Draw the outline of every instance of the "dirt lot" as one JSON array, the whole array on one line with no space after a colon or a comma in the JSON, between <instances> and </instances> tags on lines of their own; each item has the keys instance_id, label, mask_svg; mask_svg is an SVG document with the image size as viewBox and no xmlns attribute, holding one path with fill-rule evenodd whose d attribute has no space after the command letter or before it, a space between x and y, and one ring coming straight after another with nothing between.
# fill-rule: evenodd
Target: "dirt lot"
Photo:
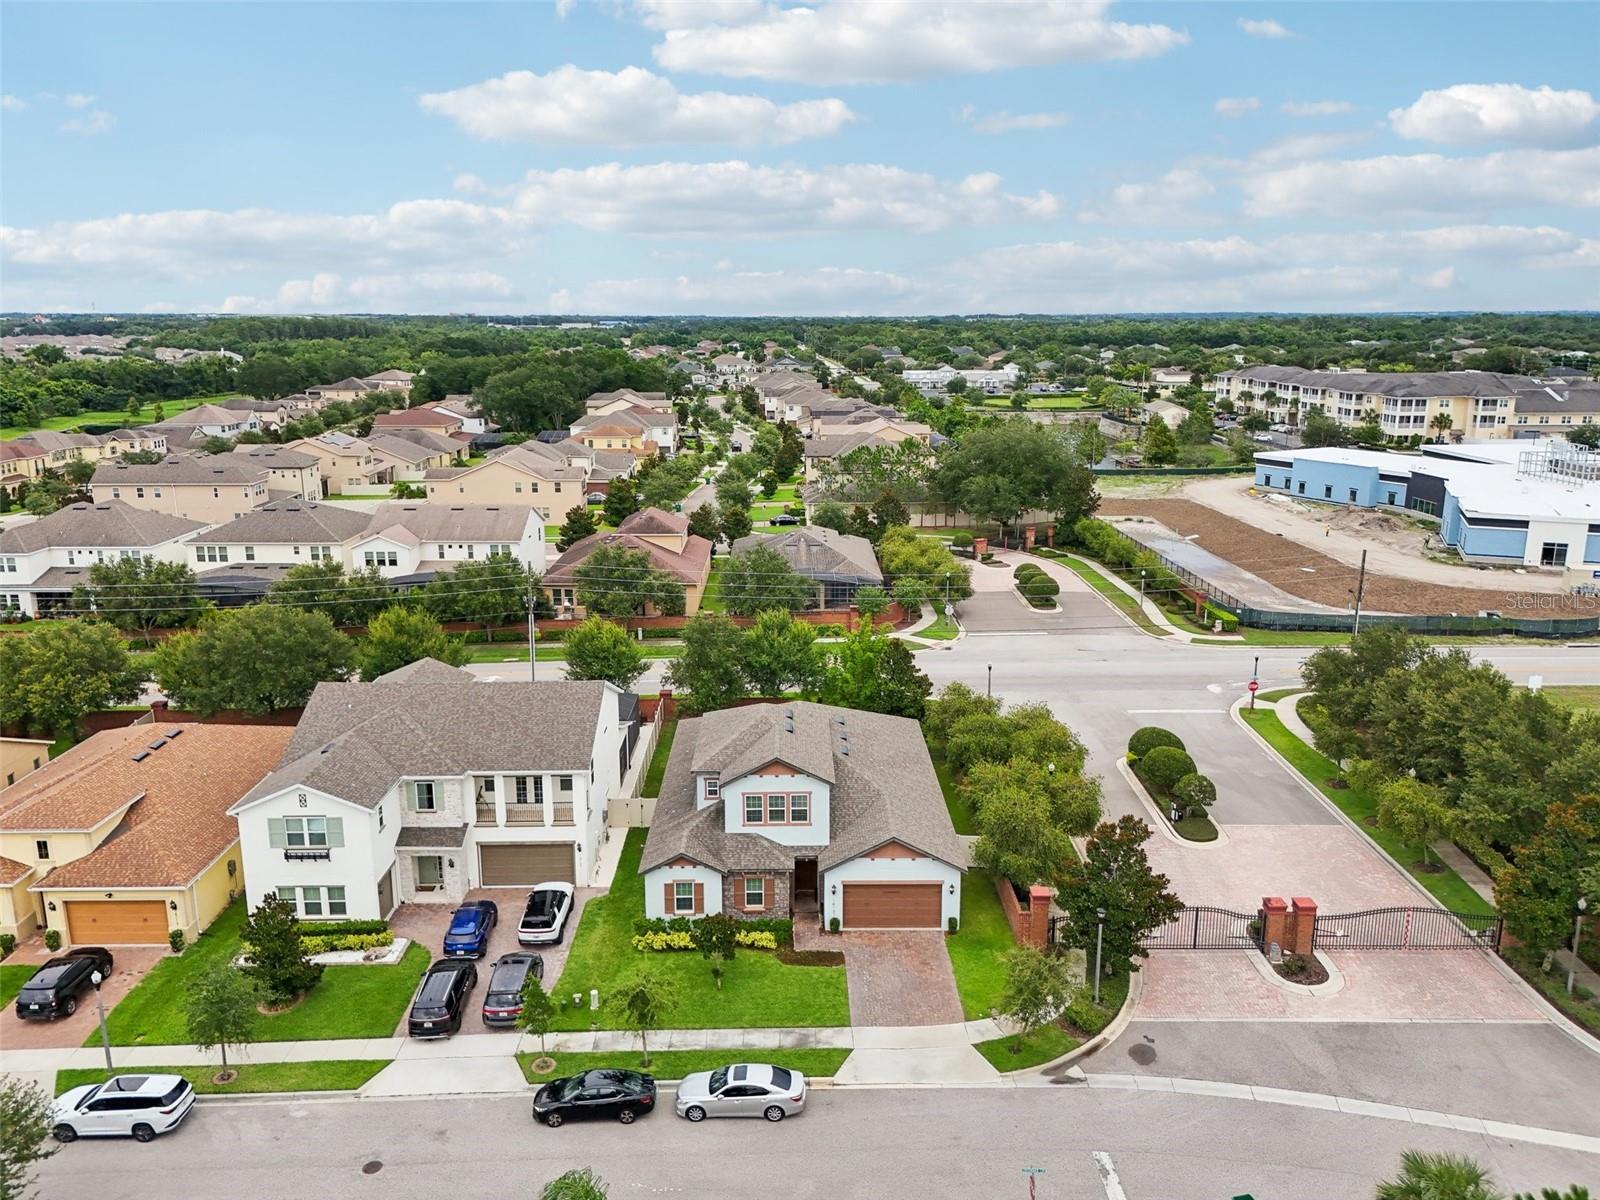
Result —
<instances>
[{"instance_id":1,"label":"dirt lot","mask_svg":"<svg viewBox=\"0 0 1600 1200\"><path fill-rule=\"evenodd\" d=\"M1347 605L1358 575L1356 568L1300 545L1285 536L1261 530L1192 501L1180 499L1128 499L1106 495L1097 515L1104 517L1123 515L1150 517L1185 537L1195 535L1198 545L1294 595L1323 604L1339 606ZM1515 589L1451 587L1379 574L1368 570L1364 605L1369 611L1472 615L1486 609L1535 619L1600 614L1600 599L1555 595Z\"/></svg>"}]
</instances>

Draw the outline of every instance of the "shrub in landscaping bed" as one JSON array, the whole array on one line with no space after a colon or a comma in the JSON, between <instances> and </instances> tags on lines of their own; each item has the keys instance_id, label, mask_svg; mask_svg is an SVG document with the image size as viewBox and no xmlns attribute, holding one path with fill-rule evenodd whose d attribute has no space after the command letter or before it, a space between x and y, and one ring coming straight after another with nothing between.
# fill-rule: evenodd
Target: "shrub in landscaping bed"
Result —
<instances>
[{"instance_id":1,"label":"shrub in landscaping bed","mask_svg":"<svg viewBox=\"0 0 1600 1200\"><path fill-rule=\"evenodd\" d=\"M380 933L323 935L301 938L301 947L305 954L314 955L333 952L362 951L393 945L394 935L387 930Z\"/></svg>"},{"instance_id":2,"label":"shrub in landscaping bed","mask_svg":"<svg viewBox=\"0 0 1600 1200\"><path fill-rule=\"evenodd\" d=\"M301 938L325 936L384 933L390 932L387 921L377 919L342 921L301 921L297 924Z\"/></svg>"},{"instance_id":3,"label":"shrub in landscaping bed","mask_svg":"<svg viewBox=\"0 0 1600 1200\"><path fill-rule=\"evenodd\" d=\"M1141 779L1164 795L1172 794L1177 783L1187 776L1195 773L1195 764L1185 750L1164 745L1157 747L1138 759L1134 769Z\"/></svg>"},{"instance_id":4,"label":"shrub in landscaping bed","mask_svg":"<svg viewBox=\"0 0 1600 1200\"><path fill-rule=\"evenodd\" d=\"M1184 805L1190 816L1205 815L1205 809L1215 802L1217 794L1214 782L1207 776L1197 773L1191 773L1181 778L1172 789L1174 798ZM1200 810L1197 814L1195 808Z\"/></svg>"},{"instance_id":5,"label":"shrub in landscaping bed","mask_svg":"<svg viewBox=\"0 0 1600 1200\"><path fill-rule=\"evenodd\" d=\"M1312 956L1291 953L1284 956L1281 962L1273 965L1279 976L1291 982L1311 986L1327 982L1329 976L1324 966Z\"/></svg>"},{"instance_id":6,"label":"shrub in landscaping bed","mask_svg":"<svg viewBox=\"0 0 1600 1200\"><path fill-rule=\"evenodd\" d=\"M680 931L653 931L642 934L637 934L631 939L636 950L656 952L691 951L699 948L693 932ZM735 944L746 948L764 950L777 950L779 945L778 935L769 931L740 928L735 935Z\"/></svg>"},{"instance_id":7,"label":"shrub in landscaping bed","mask_svg":"<svg viewBox=\"0 0 1600 1200\"><path fill-rule=\"evenodd\" d=\"M1228 633L1237 632L1240 622L1237 616L1208 601L1204 606L1206 621L1208 625L1214 622L1221 622L1221 632Z\"/></svg>"},{"instance_id":8,"label":"shrub in landscaping bed","mask_svg":"<svg viewBox=\"0 0 1600 1200\"><path fill-rule=\"evenodd\" d=\"M1163 728L1150 726L1138 729L1130 739L1127 752L1134 758L1140 758L1158 747L1165 746L1183 750L1185 745L1177 735Z\"/></svg>"}]
</instances>

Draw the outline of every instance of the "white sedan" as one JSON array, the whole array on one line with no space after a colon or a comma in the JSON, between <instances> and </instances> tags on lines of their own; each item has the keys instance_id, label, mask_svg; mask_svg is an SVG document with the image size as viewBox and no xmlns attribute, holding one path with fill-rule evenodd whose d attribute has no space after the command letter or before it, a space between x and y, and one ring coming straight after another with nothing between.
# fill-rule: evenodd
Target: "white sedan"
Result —
<instances>
[{"instance_id":1,"label":"white sedan","mask_svg":"<svg viewBox=\"0 0 1600 1200\"><path fill-rule=\"evenodd\" d=\"M681 1081L676 1091L675 1112L696 1124L709 1116L758 1117L775 1123L804 1109L807 1092L805 1077L800 1072L769 1064L734 1064L711 1071L690 1074Z\"/></svg>"}]
</instances>

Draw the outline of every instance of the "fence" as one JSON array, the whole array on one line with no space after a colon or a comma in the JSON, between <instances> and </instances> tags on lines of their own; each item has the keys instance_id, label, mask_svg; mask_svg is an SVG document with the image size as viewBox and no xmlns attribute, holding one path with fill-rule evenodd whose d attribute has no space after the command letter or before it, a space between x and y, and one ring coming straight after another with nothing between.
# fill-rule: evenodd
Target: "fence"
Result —
<instances>
[{"instance_id":1,"label":"fence","mask_svg":"<svg viewBox=\"0 0 1600 1200\"><path fill-rule=\"evenodd\" d=\"M1236 950L1261 948L1262 924L1260 913L1247 913L1207 906L1184 907L1173 920L1153 931L1139 942L1145 950L1171 949L1192 950Z\"/></svg>"},{"instance_id":2,"label":"fence","mask_svg":"<svg viewBox=\"0 0 1600 1200\"><path fill-rule=\"evenodd\" d=\"M1498 949L1503 931L1503 919L1497 914L1460 913L1440 908L1393 907L1338 914L1319 914L1314 922L1313 947L1321 949Z\"/></svg>"}]
</instances>

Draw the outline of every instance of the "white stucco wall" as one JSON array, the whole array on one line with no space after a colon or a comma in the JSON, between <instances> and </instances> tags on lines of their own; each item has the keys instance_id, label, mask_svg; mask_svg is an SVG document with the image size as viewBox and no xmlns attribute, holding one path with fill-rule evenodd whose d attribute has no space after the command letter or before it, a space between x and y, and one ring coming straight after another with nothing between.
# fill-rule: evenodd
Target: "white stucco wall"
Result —
<instances>
[{"instance_id":1,"label":"white stucco wall","mask_svg":"<svg viewBox=\"0 0 1600 1200\"><path fill-rule=\"evenodd\" d=\"M722 912L722 877L716 872L704 867L685 866L681 867L661 867L646 873L644 878L645 896L645 915L650 918L670 917L678 914L668 912L664 906L664 884L690 880L702 884L704 889L704 916Z\"/></svg>"},{"instance_id":2,"label":"white stucco wall","mask_svg":"<svg viewBox=\"0 0 1600 1200\"><path fill-rule=\"evenodd\" d=\"M941 885L941 923L946 929L951 918L959 919L962 876L956 869L936 859L920 857L916 858L852 859L823 873L820 884L823 927L828 928L834 916L843 921L843 885L849 881L906 882L927 882L938 881Z\"/></svg>"},{"instance_id":3,"label":"white stucco wall","mask_svg":"<svg viewBox=\"0 0 1600 1200\"><path fill-rule=\"evenodd\" d=\"M793 846L814 846L826 841L831 827L829 816L830 788L826 782L798 774L750 775L730 781L723 786L724 826L728 833L755 832L778 844ZM810 822L803 825L745 824L745 795L781 793L809 793L811 801Z\"/></svg>"},{"instance_id":4,"label":"white stucco wall","mask_svg":"<svg viewBox=\"0 0 1600 1200\"><path fill-rule=\"evenodd\" d=\"M392 800L385 799L385 830L377 830L377 813L310 788L292 788L254 804L237 816L248 906L253 909L269 894L284 886L342 886L346 889L347 917L354 919L378 919L377 881L392 860L394 840L400 827ZM286 861L283 849L270 846L269 819L304 816L339 817L343 823L344 846L330 848L329 860ZM298 800L302 795L307 799L303 808Z\"/></svg>"}]
</instances>

